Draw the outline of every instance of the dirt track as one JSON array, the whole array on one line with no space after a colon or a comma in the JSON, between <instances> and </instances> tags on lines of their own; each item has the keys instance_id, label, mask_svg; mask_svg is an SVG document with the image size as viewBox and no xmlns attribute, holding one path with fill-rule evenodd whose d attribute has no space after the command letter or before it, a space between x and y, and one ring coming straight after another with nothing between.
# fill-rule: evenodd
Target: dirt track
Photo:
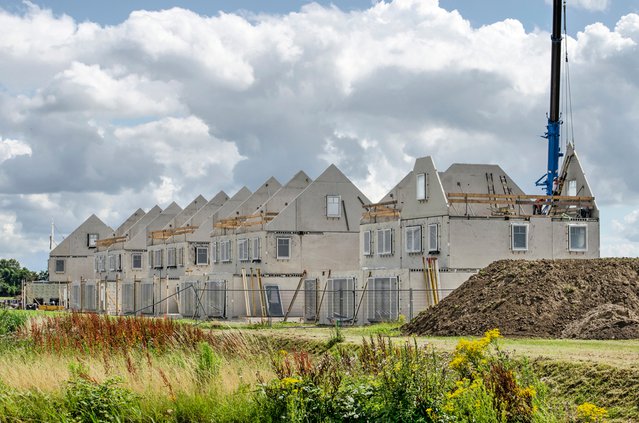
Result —
<instances>
[{"instance_id":1,"label":"dirt track","mask_svg":"<svg viewBox=\"0 0 639 423\"><path fill-rule=\"evenodd\" d=\"M537 261L507 260L495 262L472 277L439 304L421 313L401 328L405 333L423 335L481 335L484 331L498 327L504 335L534 337L595 339L639 339L639 259L595 259L591 260L541 260Z\"/></svg>"}]
</instances>

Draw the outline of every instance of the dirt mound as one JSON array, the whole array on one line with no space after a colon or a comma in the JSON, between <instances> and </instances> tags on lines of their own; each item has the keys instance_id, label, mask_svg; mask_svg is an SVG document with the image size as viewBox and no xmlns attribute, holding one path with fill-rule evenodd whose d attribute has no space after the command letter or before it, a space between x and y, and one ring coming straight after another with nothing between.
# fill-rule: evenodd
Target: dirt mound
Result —
<instances>
[{"instance_id":1,"label":"dirt mound","mask_svg":"<svg viewBox=\"0 0 639 423\"><path fill-rule=\"evenodd\" d=\"M561 335L562 338L597 339L628 339L639 338L639 314L623 306L614 304L605 304L590 311L581 319L573 322L566 326Z\"/></svg>"},{"instance_id":2,"label":"dirt mound","mask_svg":"<svg viewBox=\"0 0 639 423\"><path fill-rule=\"evenodd\" d=\"M589 339L626 339L639 338L639 259L594 259L590 260L505 260L495 262L472 277L437 305L421 313L401 329L407 334L452 336L457 335L480 335L487 330L498 327L503 335L534 337L569 337Z\"/></svg>"}]
</instances>

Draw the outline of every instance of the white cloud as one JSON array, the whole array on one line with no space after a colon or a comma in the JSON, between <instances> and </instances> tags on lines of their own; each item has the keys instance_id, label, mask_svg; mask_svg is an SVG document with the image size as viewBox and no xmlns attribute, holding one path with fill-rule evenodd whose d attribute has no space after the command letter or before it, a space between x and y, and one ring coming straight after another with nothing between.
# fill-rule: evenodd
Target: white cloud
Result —
<instances>
[{"instance_id":1,"label":"white cloud","mask_svg":"<svg viewBox=\"0 0 639 423\"><path fill-rule=\"evenodd\" d=\"M310 3L297 13L243 17L232 13L209 17L178 8L156 12L136 11L119 25L101 26L90 22L80 23L32 5L21 15L0 10L0 27L5 29L0 40L0 133L12 139L0 139L0 200L4 209L15 212L15 232L37 240L52 217L69 231L94 211L115 227L135 209L175 200L183 207L200 193L208 198L222 188L229 192L245 184L253 189L272 175L285 182L300 168L314 178L333 161L375 202L411 168L415 157L432 154L440 171L455 162L500 163L524 190L534 192L533 182L545 171L546 145L537 137L544 132L548 100L549 41L546 32L527 32L520 22L510 19L475 29L461 14L440 9L437 1L398 0L377 3L367 10L347 12ZM569 40L577 148L600 205L639 203L639 168L633 163L639 148L633 134L639 133L639 53L639 15L627 14L613 29L594 23ZM609 2L569 2L595 11ZM47 199L43 206L37 205L37 195ZM619 218L617 222L625 228L633 226Z\"/></svg>"},{"instance_id":2,"label":"white cloud","mask_svg":"<svg viewBox=\"0 0 639 423\"><path fill-rule=\"evenodd\" d=\"M4 139L0 138L0 163L18 156L29 156L33 153L29 145L22 141L9 139Z\"/></svg>"}]
</instances>

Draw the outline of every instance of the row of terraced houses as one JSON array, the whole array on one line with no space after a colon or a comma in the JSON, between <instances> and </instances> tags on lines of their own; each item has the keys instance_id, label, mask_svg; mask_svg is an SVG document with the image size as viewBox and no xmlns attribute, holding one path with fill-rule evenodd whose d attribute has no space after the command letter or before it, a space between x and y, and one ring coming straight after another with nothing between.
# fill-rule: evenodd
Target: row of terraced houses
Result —
<instances>
[{"instance_id":1,"label":"row of terraced houses","mask_svg":"<svg viewBox=\"0 0 639 423\"><path fill-rule=\"evenodd\" d=\"M209 200L200 195L184 208L173 202L165 208L139 209L114 230L93 214L50 253L49 266L50 283L31 287L32 296L42 303L57 299L73 310L119 314L164 315L220 319L285 318L329 324L339 321L361 324L397 319L401 313L409 318L443 298L481 268L498 259L591 258L599 256L599 215L594 199L576 153L569 149L557 188L557 195L551 198L525 194L498 165L456 164L439 173L431 157L417 158L413 169L377 203L373 203L333 164L314 180L301 171L284 184L271 177L253 192L245 187L230 196L221 191ZM45 292L44 286L58 286Z\"/></svg>"}]
</instances>

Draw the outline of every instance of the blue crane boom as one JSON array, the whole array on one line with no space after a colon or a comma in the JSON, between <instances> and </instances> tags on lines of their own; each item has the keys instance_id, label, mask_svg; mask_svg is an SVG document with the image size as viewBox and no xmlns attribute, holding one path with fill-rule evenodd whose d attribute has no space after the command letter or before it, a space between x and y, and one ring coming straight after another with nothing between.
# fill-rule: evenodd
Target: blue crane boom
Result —
<instances>
[{"instance_id":1,"label":"blue crane boom","mask_svg":"<svg viewBox=\"0 0 639 423\"><path fill-rule=\"evenodd\" d=\"M561 151L560 140L560 127L561 123L560 116L560 88L561 66L561 48L562 36L561 32L562 12L562 0L553 0L553 30L551 38L552 42L551 71L550 110L548 117L547 131L544 137L548 140L548 154L547 173L536 181L536 185L545 187L546 195L551 196L554 192L554 184L557 180L558 176L559 160L563 155Z\"/></svg>"}]
</instances>

